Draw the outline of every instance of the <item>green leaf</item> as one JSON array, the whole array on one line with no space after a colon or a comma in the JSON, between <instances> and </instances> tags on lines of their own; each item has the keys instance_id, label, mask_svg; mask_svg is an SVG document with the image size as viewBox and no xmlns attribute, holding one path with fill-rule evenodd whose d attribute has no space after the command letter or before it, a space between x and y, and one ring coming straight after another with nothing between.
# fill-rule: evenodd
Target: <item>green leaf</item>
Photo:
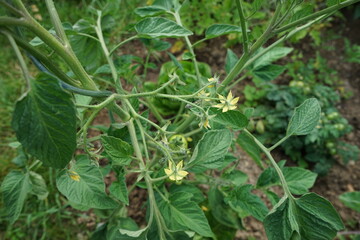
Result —
<instances>
[{"instance_id":1,"label":"green leaf","mask_svg":"<svg viewBox=\"0 0 360 240\"><path fill-rule=\"evenodd\" d=\"M241 220L238 216L238 214L231 209L230 206L225 203L223 194L216 188L218 187L211 187L208 193L208 197L209 205L212 214L215 219L220 223L225 226L236 229L244 229Z\"/></svg>"},{"instance_id":2,"label":"green leaf","mask_svg":"<svg viewBox=\"0 0 360 240\"><path fill-rule=\"evenodd\" d=\"M81 35L84 34L97 36L96 35L93 25L90 22L83 19L81 19L75 23L73 27L75 34L69 36L69 40L73 50L83 66L84 66L88 69L95 70L101 64L104 57L100 42L94 39L87 36Z\"/></svg>"},{"instance_id":3,"label":"green leaf","mask_svg":"<svg viewBox=\"0 0 360 240\"><path fill-rule=\"evenodd\" d=\"M258 146L254 141L253 138L244 132L242 132L238 135L237 142L241 147L255 162L258 166L262 167L261 156L261 151Z\"/></svg>"},{"instance_id":4,"label":"green leaf","mask_svg":"<svg viewBox=\"0 0 360 240\"><path fill-rule=\"evenodd\" d=\"M232 69L234 67L238 60L238 56L229 48L228 47L227 52L225 63L225 72L228 74Z\"/></svg>"},{"instance_id":5,"label":"green leaf","mask_svg":"<svg viewBox=\"0 0 360 240\"><path fill-rule=\"evenodd\" d=\"M77 161L75 165L69 170L65 169L58 173L56 183L59 190L62 194L66 196L69 201L89 207L93 208L104 209L112 209L117 207L118 205L116 202L105 194L105 186L102 175L98 167L90 164L91 163L83 163L83 161Z\"/></svg>"},{"instance_id":6,"label":"green leaf","mask_svg":"<svg viewBox=\"0 0 360 240\"><path fill-rule=\"evenodd\" d=\"M308 192L309 190L314 184L317 177L317 174L308 170L298 167L286 167L283 169L283 173L285 177L285 179L288 184L290 191L294 194L300 195Z\"/></svg>"},{"instance_id":7,"label":"green leaf","mask_svg":"<svg viewBox=\"0 0 360 240\"><path fill-rule=\"evenodd\" d=\"M120 233L120 229L125 230L131 231L135 231L139 230L139 228L134 220L130 218L119 218L115 220L117 220L117 224L110 227L108 225L108 230L106 235L106 239L109 240L134 240L134 238ZM143 237L138 240L142 239L144 240L147 238Z\"/></svg>"},{"instance_id":8,"label":"green leaf","mask_svg":"<svg viewBox=\"0 0 360 240\"><path fill-rule=\"evenodd\" d=\"M170 187L169 191L173 194L177 193L178 192L183 192L190 193L194 196L191 197L191 201L193 201L199 204L205 200L205 198L202 192L199 188L194 185L188 185L183 183L183 184L180 185L176 184L172 184Z\"/></svg>"},{"instance_id":9,"label":"green leaf","mask_svg":"<svg viewBox=\"0 0 360 240\"><path fill-rule=\"evenodd\" d=\"M293 50L292 48L284 47L275 47L268 52L264 54L264 55L257 59L253 65L253 69L259 68L259 67L268 65L277 60L287 55Z\"/></svg>"},{"instance_id":10,"label":"green leaf","mask_svg":"<svg viewBox=\"0 0 360 240\"><path fill-rule=\"evenodd\" d=\"M326 3L327 6L329 7L335 5L344 1L345 0L327 0Z\"/></svg>"},{"instance_id":11,"label":"green leaf","mask_svg":"<svg viewBox=\"0 0 360 240\"><path fill-rule=\"evenodd\" d=\"M201 140L200 140L196 146L192 156L188 164L188 167L194 167L190 170L197 171L202 171L206 169L213 169L218 167L222 165L222 160L226 154L231 143L232 139L232 133L226 129L216 130L209 131L205 133Z\"/></svg>"},{"instance_id":12,"label":"green leaf","mask_svg":"<svg viewBox=\"0 0 360 240\"><path fill-rule=\"evenodd\" d=\"M188 36L193 34L192 32L179 25L176 22L166 19L167 18L153 17L151 18L146 18L139 22L135 25L135 29L139 35L141 37L146 38L169 37L181 37Z\"/></svg>"},{"instance_id":13,"label":"green leaf","mask_svg":"<svg viewBox=\"0 0 360 240\"><path fill-rule=\"evenodd\" d=\"M31 184L29 178L29 173L25 174L19 171L11 171L4 179L1 185L1 191L3 195L4 202L4 206L6 210L10 223L13 224L18 218L21 212L27 195L31 190Z\"/></svg>"},{"instance_id":14,"label":"green leaf","mask_svg":"<svg viewBox=\"0 0 360 240\"><path fill-rule=\"evenodd\" d=\"M251 193L252 187L253 186L249 184L234 188L230 193L230 194L227 198L228 201L231 207L240 214L241 217L245 217L249 215L253 216L260 221L263 221L269 210L268 209L262 200L258 196Z\"/></svg>"},{"instance_id":15,"label":"green leaf","mask_svg":"<svg viewBox=\"0 0 360 240\"><path fill-rule=\"evenodd\" d=\"M243 184L248 180L248 176L246 174L239 170L238 170L235 169L230 172L225 172L221 177L221 178L230 182L236 186L239 186Z\"/></svg>"},{"instance_id":16,"label":"green leaf","mask_svg":"<svg viewBox=\"0 0 360 240\"><path fill-rule=\"evenodd\" d=\"M278 164L282 171L284 175L285 179L288 184L290 191L294 194L300 195L308 192L310 188L314 185L317 175L317 174L305 169L298 167L284 167L285 161L278 162ZM281 185L281 183L277 173L274 168L270 167L263 171L258 180L256 186L259 188L266 188L275 185Z\"/></svg>"},{"instance_id":17,"label":"green leaf","mask_svg":"<svg viewBox=\"0 0 360 240\"><path fill-rule=\"evenodd\" d=\"M103 145L106 152L110 157L113 161L113 163L121 165L126 165L130 164L131 160L132 160L131 157L133 153L133 148L126 142L118 138L110 136L102 136L101 139Z\"/></svg>"},{"instance_id":18,"label":"green leaf","mask_svg":"<svg viewBox=\"0 0 360 240\"><path fill-rule=\"evenodd\" d=\"M32 188L32 189L31 193L37 196L39 200L43 200L46 199L49 193L47 189L47 187L45 181L42 176L36 173L37 172L30 171L30 180Z\"/></svg>"},{"instance_id":19,"label":"green leaf","mask_svg":"<svg viewBox=\"0 0 360 240\"><path fill-rule=\"evenodd\" d=\"M211 120L221 124L227 127L229 127L235 130L240 130L244 128L248 125L248 120L246 116L239 111L234 110L231 110L226 112L215 111L218 112L215 117L211 118Z\"/></svg>"},{"instance_id":20,"label":"green leaf","mask_svg":"<svg viewBox=\"0 0 360 240\"><path fill-rule=\"evenodd\" d=\"M57 168L64 168L71 159L76 147L76 111L71 96L61 88L57 80L49 75L43 74L35 80L31 82L31 91L24 97L16 103L12 124L12 126L16 133L18 139L27 152L34 156L43 162L45 166Z\"/></svg>"},{"instance_id":21,"label":"green leaf","mask_svg":"<svg viewBox=\"0 0 360 240\"><path fill-rule=\"evenodd\" d=\"M283 73L286 68L283 66L271 64L269 65L267 65L259 67L253 70L252 72L254 75L256 77L262 80L263 81L271 81L275 79L280 75Z\"/></svg>"},{"instance_id":22,"label":"green leaf","mask_svg":"<svg viewBox=\"0 0 360 240\"><path fill-rule=\"evenodd\" d=\"M143 239L145 240L147 239L146 236L148 229L147 227L139 230L134 231L132 230L123 229L119 229L120 233L120 234L131 237L131 239L135 239L139 240Z\"/></svg>"},{"instance_id":23,"label":"green leaf","mask_svg":"<svg viewBox=\"0 0 360 240\"><path fill-rule=\"evenodd\" d=\"M173 7L173 2L175 1L169 0L171 1L167 0L155 0L155 1L152 6L160 7L166 9L164 10L170 11Z\"/></svg>"},{"instance_id":24,"label":"green leaf","mask_svg":"<svg viewBox=\"0 0 360 240\"><path fill-rule=\"evenodd\" d=\"M127 188L124 174L122 174L118 176L118 180L113 182L109 188L110 192L114 197L127 205L129 205L128 191Z\"/></svg>"},{"instance_id":25,"label":"green leaf","mask_svg":"<svg viewBox=\"0 0 360 240\"><path fill-rule=\"evenodd\" d=\"M346 206L353 209L358 212L360 212L360 192L350 192L339 195L339 198L344 204Z\"/></svg>"},{"instance_id":26,"label":"green leaf","mask_svg":"<svg viewBox=\"0 0 360 240\"><path fill-rule=\"evenodd\" d=\"M216 24L212 25L207 29L205 33L205 37L208 39L214 38L222 35L226 35L226 34L242 32L241 28L239 26L224 24Z\"/></svg>"},{"instance_id":27,"label":"green leaf","mask_svg":"<svg viewBox=\"0 0 360 240\"><path fill-rule=\"evenodd\" d=\"M159 15L165 12L166 10L166 9L160 6L145 6L147 7L142 7L135 9L135 13L142 17L146 17Z\"/></svg>"},{"instance_id":28,"label":"green leaf","mask_svg":"<svg viewBox=\"0 0 360 240\"><path fill-rule=\"evenodd\" d=\"M282 198L274 208L266 217L264 221L264 225L268 239L271 240L284 240L293 239L292 237L298 236L294 239L305 239L330 240L334 238L339 230L343 229L344 227L340 217L329 201L313 193L309 193L297 199Z\"/></svg>"},{"instance_id":29,"label":"green leaf","mask_svg":"<svg viewBox=\"0 0 360 240\"><path fill-rule=\"evenodd\" d=\"M321 109L318 100L314 98L310 98L310 99L305 100L301 105L296 108L295 109L288 126L287 131L287 136L296 135L306 135L310 133L315 127L318 123L320 118Z\"/></svg>"},{"instance_id":30,"label":"green leaf","mask_svg":"<svg viewBox=\"0 0 360 240\"><path fill-rule=\"evenodd\" d=\"M203 212L199 206L194 202L190 200L193 194L182 192L177 192L179 193L172 194L168 200L169 201L164 201L162 198L157 201L159 209L165 221L169 226L170 230L187 230L189 229L197 233L202 236L208 237L212 237L213 235L207 220Z\"/></svg>"}]
</instances>

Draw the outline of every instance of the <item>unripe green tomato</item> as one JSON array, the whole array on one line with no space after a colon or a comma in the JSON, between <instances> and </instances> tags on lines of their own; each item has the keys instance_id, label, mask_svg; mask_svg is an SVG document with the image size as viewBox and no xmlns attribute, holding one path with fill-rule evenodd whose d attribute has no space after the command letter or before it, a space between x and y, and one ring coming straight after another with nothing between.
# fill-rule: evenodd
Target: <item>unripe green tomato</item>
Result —
<instances>
[{"instance_id":1,"label":"unripe green tomato","mask_svg":"<svg viewBox=\"0 0 360 240\"><path fill-rule=\"evenodd\" d=\"M334 148L335 146L334 142L327 142L326 145L327 148L330 149Z\"/></svg>"},{"instance_id":2,"label":"unripe green tomato","mask_svg":"<svg viewBox=\"0 0 360 240\"><path fill-rule=\"evenodd\" d=\"M291 87L295 87L297 85L297 81L294 80L290 82L289 85Z\"/></svg>"},{"instance_id":3,"label":"unripe green tomato","mask_svg":"<svg viewBox=\"0 0 360 240\"><path fill-rule=\"evenodd\" d=\"M263 121L261 120L259 120L256 125L256 130L258 133L263 134L265 131L265 126Z\"/></svg>"},{"instance_id":4,"label":"unripe green tomato","mask_svg":"<svg viewBox=\"0 0 360 240\"><path fill-rule=\"evenodd\" d=\"M309 86L305 86L307 87L304 87L304 93L306 93L306 94L311 92L311 88Z\"/></svg>"},{"instance_id":5,"label":"unripe green tomato","mask_svg":"<svg viewBox=\"0 0 360 240\"><path fill-rule=\"evenodd\" d=\"M338 123L340 124L335 124L334 126L337 130L341 131L344 130L345 127L344 124Z\"/></svg>"},{"instance_id":6,"label":"unripe green tomato","mask_svg":"<svg viewBox=\"0 0 360 240\"><path fill-rule=\"evenodd\" d=\"M337 118L338 116L339 118L339 113L337 112L333 112L331 113L326 117L330 120L332 120Z\"/></svg>"},{"instance_id":7,"label":"unripe green tomato","mask_svg":"<svg viewBox=\"0 0 360 240\"><path fill-rule=\"evenodd\" d=\"M297 82L297 86L301 88L304 87L305 84L303 83L305 82L299 81Z\"/></svg>"},{"instance_id":8,"label":"unripe green tomato","mask_svg":"<svg viewBox=\"0 0 360 240\"><path fill-rule=\"evenodd\" d=\"M169 142L169 147L173 150L178 151L182 149L187 149L188 147L188 143L186 139L183 135L177 134L170 137Z\"/></svg>"},{"instance_id":9,"label":"unripe green tomato","mask_svg":"<svg viewBox=\"0 0 360 240\"><path fill-rule=\"evenodd\" d=\"M331 148L333 149L330 149L330 154L332 155L336 155L337 152L335 148Z\"/></svg>"},{"instance_id":10,"label":"unripe green tomato","mask_svg":"<svg viewBox=\"0 0 360 240\"><path fill-rule=\"evenodd\" d=\"M255 129L255 121L252 119L251 118L247 127L247 129L251 132L253 132Z\"/></svg>"}]
</instances>

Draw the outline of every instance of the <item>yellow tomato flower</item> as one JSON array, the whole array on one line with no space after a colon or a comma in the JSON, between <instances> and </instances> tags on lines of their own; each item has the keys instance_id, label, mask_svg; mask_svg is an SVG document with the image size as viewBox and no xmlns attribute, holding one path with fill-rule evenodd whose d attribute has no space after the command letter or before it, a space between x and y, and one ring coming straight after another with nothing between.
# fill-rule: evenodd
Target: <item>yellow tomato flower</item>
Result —
<instances>
[{"instance_id":1,"label":"yellow tomato flower","mask_svg":"<svg viewBox=\"0 0 360 240\"><path fill-rule=\"evenodd\" d=\"M169 178L170 180L175 181L180 181L185 177L189 174L187 173L189 172L182 170L183 166L183 160L181 160L174 168L173 162L169 160L168 163L168 168L165 168L164 170L166 174Z\"/></svg>"},{"instance_id":2,"label":"yellow tomato flower","mask_svg":"<svg viewBox=\"0 0 360 240\"><path fill-rule=\"evenodd\" d=\"M215 83L219 80L215 77L211 77L213 78L208 78L208 81L212 83ZM215 86L216 85L212 84L207 87L210 88L211 88Z\"/></svg>"},{"instance_id":3,"label":"yellow tomato flower","mask_svg":"<svg viewBox=\"0 0 360 240\"><path fill-rule=\"evenodd\" d=\"M229 110L233 110L237 108L237 102L239 101L239 97L234 98L231 91L230 91L226 99L223 95L218 95L221 103L213 106L220 109L222 109L222 112L227 112Z\"/></svg>"},{"instance_id":4,"label":"yellow tomato flower","mask_svg":"<svg viewBox=\"0 0 360 240\"><path fill-rule=\"evenodd\" d=\"M204 119L199 123L199 127L205 127L203 128L210 129L211 127L209 121L209 120L210 119L206 118Z\"/></svg>"},{"instance_id":5,"label":"yellow tomato flower","mask_svg":"<svg viewBox=\"0 0 360 240\"><path fill-rule=\"evenodd\" d=\"M80 176L79 174L74 171L68 171L69 175L70 178L75 181L79 182L81 177Z\"/></svg>"},{"instance_id":6,"label":"yellow tomato flower","mask_svg":"<svg viewBox=\"0 0 360 240\"><path fill-rule=\"evenodd\" d=\"M201 91L197 94L198 96L199 97L206 101L210 101L211 100L206 98L210 96L210 93L207 93L203 90Z\"/></svg>"}]
</instances>

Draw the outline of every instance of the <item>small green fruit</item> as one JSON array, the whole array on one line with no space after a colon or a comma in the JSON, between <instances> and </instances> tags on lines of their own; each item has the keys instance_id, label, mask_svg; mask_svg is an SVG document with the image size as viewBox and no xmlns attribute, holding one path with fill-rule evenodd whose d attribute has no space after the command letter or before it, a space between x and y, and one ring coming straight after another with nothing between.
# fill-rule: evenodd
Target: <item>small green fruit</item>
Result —
<instances>
[{"instance_id":1,"label":"small green fruit","mask_svg":"<svg viewBox=\"0 0 360 240\"><path fill-rule=\"evenodd\" d=\"M263 134L265 131L265 126L263 121L261 120L259 120L256 125L256 130L258 133Z\"/></svg>"}]
</instances>

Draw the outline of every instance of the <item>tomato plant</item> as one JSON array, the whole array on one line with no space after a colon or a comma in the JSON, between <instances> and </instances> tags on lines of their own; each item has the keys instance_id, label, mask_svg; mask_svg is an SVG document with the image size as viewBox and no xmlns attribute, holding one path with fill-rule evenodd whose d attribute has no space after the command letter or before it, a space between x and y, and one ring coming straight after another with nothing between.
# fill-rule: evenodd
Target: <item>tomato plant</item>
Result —
<instances>
[{"instance_id":1,"label":"tomato plant","mask_svg":"<svg viewBox=\"0 0 360 240\"><path fill-rule=\"evenodd\" d=\"M114 0L92 8L94 19L80 20L73 26L62 23L52 0L45 0L53 27L48 31L32 16L21 0L5 1L0 2L8 14L0 17L0 32L8 39L18 58L28 89L16 103L12 124L25 160L23 166L7 175L1 185L6 212L11 225L18 219L28 195L33 193L41 202L48 197L46 182L36 170L40 165L56 169L56 187L72 207L83 210L98 208L102 221L94 236L109 239L210 239L234 238L235 230L244 228L241 218L251 216L263 222L268 239L331 239L344 227L341 219L329 201L314 193L308 192L315 182L316 174L298 167L286 167L284 162L276 162L272 155L274 149L291 137L311 134L321 118L320 104L316 98L308 98L295 108L280 140L268 148L246 128L252 115L252 109L238 110L239 97L233 95L232 88L241 80L235 80L251 65L258 76L273 79L283 72L282 66L270 65L272 59L281 57L289 50L284 48L280 56L272 56L272 51L295 34L328 17L339 9L355 3L360 0L327 1L327 6L317 11L302 8L302 1L273 1L265 5L259 0L246 5L246 16L244 9L245 3L240 0L234 1L241 25L213 24L206 29L204 38L192 43L189 37L193 33L182 25L182 6L192 2L173 0L156 0L149 6L137 8L135 12L143 18L132 27L133 35L117 44L109 43L106 33L115 24L112 17L118 9L118 1ZM224 78L212 73L208 65L196 61L195 46L206 40L236 32L242 36L242 55L239 59L230 53ZM116 56L117 49L126 47L129 42L140 39L151 53L166 50L170 45L163 38L184 39L188 50L180 60L170 54L171 61L162 66L158 83L148 84L146 70L153 67L149 61L130 56ZM261 166L265 166L259 155L263 153L272 165L264 169L255 186L247 184L247 176L236 168L237 160L232 149L238 142ZM129 193L137 186L147 190L147 213L145 226L141 228L127 216ZM263 11L272 12L265 30L257 37L251 36L250 14ZM110 127L98 127L101 133L95 136L88 134L95 118L106 109L109 113ZM29 58L40 72L34 76L29 71L23 54ZM263 192L272 204L270 210L261 198L251 191L256 188ZM109 174L116 177L106 192L104 176ZM128 188L126 181L128 174L137 174L136 182ZM134 66L142 65L145 73L135 78ZM275 185L280 185L284 192L279 196L270 189ZM100 160L107 158L108 162L104 168ZM264 131L264 125L257 124L258 131ZM275 39L269 46L263 47L270 39ZM228 229L225 234L221 227Z\"/></svg>"}]
</instances>

